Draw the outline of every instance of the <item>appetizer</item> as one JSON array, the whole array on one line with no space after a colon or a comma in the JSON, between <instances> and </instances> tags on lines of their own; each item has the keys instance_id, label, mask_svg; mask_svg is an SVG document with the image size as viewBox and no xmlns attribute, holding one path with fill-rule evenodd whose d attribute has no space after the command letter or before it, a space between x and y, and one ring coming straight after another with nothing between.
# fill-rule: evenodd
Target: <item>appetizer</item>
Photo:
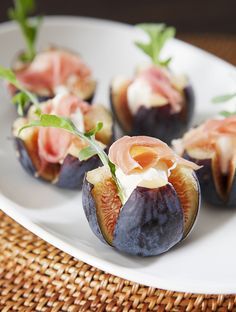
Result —
<instances>
[{"instance_id":1,"label":"appetizer","mask_svg":"<svg viewBox=\"0 0 236 312\"><path fill-rule=\"evenodd\" d=\"M35 46L39 28L42 19L38 17L32 22L27 16L32 10L34 6L34 1L16 0L14 8L10 9L10 18L18 23L20 27L26 42L26 50L19 54L13 64L12 69L20 83L28 90L37 95L38 99L42 102L55 96L62 89L77 96L81 99L91 103L96 87L96 83L92 76L91 70L77 53L72 52L68 50L55 47L51 47L47 50L41 52L37 52ZM29 103L22 112L22 107L18 107L19 114L25 114L32 103ZM14 96L19 91L15 87L10 85L9 87L10 93Z\"/></svg>"},{"instance_id":2,"label":"appetizer","mask_svg":"<svg viewBox=\"0 0 236 312\"><path fill-rule=\"evenodd\" d=\"M181 136L188 128L192 118L194 107L194 97L193 90L185 76L177 76L171 71L169 66L171 59L163 60L160 59L160 53L166 41L174 36L175 32L174 28L165 26L164 24L141 24L140 27L146 32L149 37L149 42L145 43L137 42L136 45L151 58L152 63L139 66L133 79L120 76L115 77L112 81L110 95L112 108L118 122L125 133L133 135L149 135L160 139L168 143L174 138Z\"/></svg>"},{"instance_id":3,"label":"appetizer","mask_svg":"<svg viewBox=\"0 0 236 312\"><path fill-rule=\"evenodd\" d=\"M224 206L236 206L236 114L225 118L210 119L196 128L192 129L184 135L182 139L172 141L174 148L177 153L199 165L203 167L196 172L201 186L203 197L205 200L211 204Z\"/></svg>"},{"instance_id":4,"label":"appetizer","mask_svg":"<svg viewBox=\"0 0 236 312\"><path fill-rule=\"evenodd\" d=\"M23 126L37 119L35 114L36 106L31 106L26 116L17 118L13 126L13 134L20 163L27 172L35 177L48 181L60 187L70 189L81 188L85 172L97 167L100 163L98 156L94 155L80 158L80 152L89 146L84 140L64 131L60 129L48 128L49 127L41 128L37 127L28 129L19 134L19 129ZM111 144L113 137L113 124L111 115L102 105L95 105L91 106L74 95L66 93L62 93L40 105L41 112L50 116L55 114L62 117L70 118L81 132L89 131L96 127L98 121L103 122L103 128L95 134L96 142L104 149Z\"/></svg>"},{"instance_id":5,"label":"appetizer","mask_svg":"<svg viewBox=\"0 0 236 312\"><path fill-rule=\"evenodd\" d=\"M134 255L147 256L157 255L167 251L187 236L195 223L200 204L200 188L194 170L199 170L199 166L178 156L168 145L158 139L145 136L130 137L126 136L118 140L111 145L108 156L102 147L95 141L95 136L103 125L99 122L94 130L86 133L81 132L71 120L60 116L44 114L40 114L39 119L23 126L20 130L21 134L36 127L51 127L55 130L65 130L70 134L84 140L89 146L82 153L88 157L96 154L100 159L103 166L87 172L84 179L82 194L83 207L91 229L101 241L110 245L121 251Z\"/></svg>"},{"instance_id":6,"label":"appetizer","mask_svg":"<svg viewBox=\"0 0 236 312\"><path fill-rule=\"evenodd\" d=\"M123 252L141 256L149 256L158 255L167 251L186 237L194 225L200 204L200 190L194 170L199 168L197 165L178 156L163 142L155 138L144 136L138 136L134 137L124 136L111 145L109 152L109 162L113 164L112 171L109 166L100 167L86 173L83 188L83 207L91 229L100 240ZM115 171L115 179L111 174Z\"/></svg>"}]
</instances>

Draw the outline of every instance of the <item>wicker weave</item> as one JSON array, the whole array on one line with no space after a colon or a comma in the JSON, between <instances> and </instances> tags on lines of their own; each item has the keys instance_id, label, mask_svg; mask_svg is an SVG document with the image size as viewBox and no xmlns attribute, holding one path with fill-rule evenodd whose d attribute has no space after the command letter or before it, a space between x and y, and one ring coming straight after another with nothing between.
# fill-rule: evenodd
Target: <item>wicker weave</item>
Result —
<instances>
[{"instance_id":1,"label":"wicker weave","mask_svg":"<svg viewBox=\"0 0 236 312\"><path fill-rule=\"evenodd\" d=\"M12 311L108 311L198 311L231 311L236 310L236 296L213 296L188 294L173 292L142 286L108 274L77 260L45 242L19 225L0 211L0 233L1 237L0 244L0 308L1 312Z\"/></svg>"},{"instance_id":2,"label":"wicker weave","mask_svg":"<svg viewBox=\"0 0 236 312\"><path fill-rule=\"evenodd\" d=\"M70 312L79 311L163 311L236 311L236 295L199 295L167 291L144 286L128 281L104 272L75 259L47 243L19 225L0 211L0 311L66 311ZM214 38L194 36L189 41L218 54L236 65L236 39ZM180 37L186 39L185 35Z\"/></svg>"}]
</instances>

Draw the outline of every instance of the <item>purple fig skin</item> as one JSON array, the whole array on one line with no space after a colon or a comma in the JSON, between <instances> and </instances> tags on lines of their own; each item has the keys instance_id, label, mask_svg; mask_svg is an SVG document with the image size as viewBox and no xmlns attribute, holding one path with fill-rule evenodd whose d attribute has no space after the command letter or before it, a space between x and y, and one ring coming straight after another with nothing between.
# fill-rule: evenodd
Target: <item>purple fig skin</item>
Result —
<instances>
[{"instance_id":1,"label":"purple fig skin","mask_svg":"<svg viewBox=\"0 0 236 312\"><path fill-rule=\"evenodd\" d=\"M133 255L142 256L151 256L158 255L167 251L183 239L184 221L183 211L176 192L172 185L168 184L157 189L149 189L142 187L137 187L133 192L130 197L121 210L114 231L113 246L119 250Z\"/></svg>"},{"instance_id":2,"label":"purple fig skin","mask_svg":"<svg viewBox=\"0 0 236 312\"><path fill-rule=\"evenodd\" d=\"M132 135L145 135L155 137L164 141L169 144L172 139L176 138L181 137L184 133L189 127L193 116L195 104L195 99L194 92L192 86L187 85L184 90L185 104L183 109L178 113L171 113L171 104L167 104L159 107L146 108L145 106L141 106L137 112L133 117L132 130L126 134ZM112 88L110 88L110 101L112 110L119 124L122 129L122 125L116 112L115 106L113 103L113 95Z\"/></svg>"},{"instance_id":3,"label":"purple fig skin","mask_svg":"<svg viewBox=\"0 0 236 312\"><path fill-rule=\"evenodd\" d=\"M58 180L55 184L57 186L61 188L70 189L81 189L82 187L84 177L86 172L94 169L100 166L101 162L98 156L96 155L93 156L87 160L80 161L79 159L69 154L68 154L64 160L59 173Z\"/></svg>"},{"instance_id":4,"label":"purple fig skin","mask_svg":"<svg viewBox=\"0 0 236 312\"><path fill-rule=\"evenodd\" d=\"M93 232L103 243L107 244L101 232L98 222L96 210L96 204L95 200L92 195L92 193L93 185L89 183L86 179L86 176L85 176L83 185L82 190L82 203L85 214L91 228Z\"/></svg>"},{"instance_id":5,"label":"purple fig skin","mask_svg":"<svg viewBox=\"0 0 236 312\"><path fill-rule=\"evenodd\" d=\"M35 176L35 175L37 171L30 157L26 148L23 140L19 138L15 137L14 139L15 143L15 149L16 149L19 161L27 173L33 176Z\"/></svg>"},{"instance_id":6,"label":"purple fig skin","mask_svg":"<svg viewBox=\"0 0 236 312\"><path fill-rule=\"evenodd\" d=\"M64 160L61 166L60 170L58 170L58 176L56 180L55 185L61 188L68 189L81 189L82 187L84 177L86 172L92 170L96 168L101 164L100 160L97 155L92 157L87 160L81 161L77 158L73 156L68 154ZM38 179L44 180L43 177L38 176L36 167L34 165L30 156L22 139L15 137L15 147L18 155L19 161L22 166L25 170L28 173L32 176Z\"/></svg>"},{"instance_id":7,"label":"purple fig skin","mask_svg":"<svg viewBox=\"0 0 236 312\"><path fill-rule=\"evenodd\" d=\"M191 86L189 86L184 89L185 101L185 106L180 112L176 113L171 113L171 105L167 104L163 106L157 107L148 108L141 106L136 114L133 118L133 124L132 135L145 135L155 137L167 143L170 143L172 139L176 138L181 137L184 133L189 127L193 115L194 109L194 103L195 103L193 90Z\"/></svg>"},{"instance_id":8,"label":"purple fig skin","mask_svg":"<svg viewBox=\"0 0 236 312\"><path fill-rule=\"evenodd\" d=\"M201 193L204 200L210 204L214 205L219 206L229 207L236 206L236 174L235 172L234 179L232 185L231 191L229 194L228 198L222 198L218 193L216 188L214 179L212 171L213 170L212 165L212 160L210 159L198 159L191 157L186 151L184 154L184 158L185 158L203 167L196 171L196 174L198 178L201 188ZM227 177L222 176L222 186L226 186Z\"/></svg>"},{"instance_id":9,"label":"purple fig skin","mask_svg":"<svg viewBox=\"0 0 236 312\"><path fill-rule=\"evenodd\" d=\"M151 256L158 255L168 250L183 239L184 227L184 221L183 210L179 200L177 194L172 185L168 184L164 186L156 189L149 189L142 187L138 187L134 190L129 198L122 208L119 215L115 226L112 246L121 251L129 254L141 256ZM96 202L92 194L93 186L87 181L85 176L82 192L83 204L84 210L90 226L95 235L103 242L107 243L102 233L97 219Z\"/></svg>"}]
</instances>

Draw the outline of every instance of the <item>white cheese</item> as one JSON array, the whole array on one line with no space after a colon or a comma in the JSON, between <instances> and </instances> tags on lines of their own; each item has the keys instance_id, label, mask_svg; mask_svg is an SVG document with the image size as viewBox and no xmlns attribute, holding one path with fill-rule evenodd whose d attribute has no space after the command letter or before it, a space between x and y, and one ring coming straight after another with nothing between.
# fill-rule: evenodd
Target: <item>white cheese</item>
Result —
<instances>
[{"instance_id":1,"label":"white cheese","mask_svg":"<svg viewBox=\"0 0 236 312\"><path fill-rule=\"evenodd\" d=\"M148 82L143 79L139 78L141 79L136 79L128 88L127 95L129 108L133 115L136 114L136 113L141 105L147 107L161 106L167 104L168 100L164 97L158 93L154 93L151 87L148 83Z\"/></svg>"},{"instance_id":2,"label":"white cheese","mask_svg":"<svg viewBox=\"0 0 236 312\"><path fill-rule=\"evenodd\" d=\"M84 133L85 131L84 121L84 117L80 109L81 108L77 108L76 112L75 113L70 116L72 117L70 117L72 121L78 130Z\"/></svg>"},{"instance_id":3,"label":"white cheese","mask_svg":"<svg viewBox=\"0 0 236 312\"><path fill-rule=\"evenodd\" d=\"M170 168L169 171L165 163L161 162L160 162L156 168L150 168L141 172L139 172L127 175L119 168L116 169L116 176L120 183L124 193L125 199L125 203L135 188L138 186L140 186L148 188L157 188L166 185L168 182L168 177L170 174Z\"/></svg>"},{"instance_id":4,"label":"white cheese","mask_svg":"<svg viewBox=\"0 0 236 312\"><path fill-rule=\"evenodd\" d=\"M234 147L233 140L231 137L221 135L223 136L219 137L216 143L220 156L220 161L221 171L223 174L227 174L229 170L229 166L230 162L234 156L235 151Z\"/></svg>"},{"instance_id":5,"label":"white cheese","mask_svg":"<svg viewBox=\"0 0 236 312\"><path fill-rule=\"evenodd\" d=\"M120 90L127 82L127 78L124 78L126 77L119 75L121 76L117 76L113 79L112 84L112 86L115 91Z\"/></svg>"},{"instance_id":6,"label":"white cheese","mask_svg":"<svg viewBox=\"0 0 236 312\"><path fill-rule=\"evenodd\" d=\"M66 86L62 85L57 85L59 86L55 86L54 90L54 94L57 95L62 95L69 94L69 92Z\"/></svg>"}]
</instances>

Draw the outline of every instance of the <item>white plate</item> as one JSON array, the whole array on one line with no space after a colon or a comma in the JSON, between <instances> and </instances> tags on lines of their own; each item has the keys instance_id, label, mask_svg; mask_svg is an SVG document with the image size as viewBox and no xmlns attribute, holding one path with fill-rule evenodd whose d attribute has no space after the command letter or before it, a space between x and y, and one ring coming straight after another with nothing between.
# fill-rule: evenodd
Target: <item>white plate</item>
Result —
<instances>
[{"instance_id":1,"label":"white plate","mask_svg":"<svg viewBox=\"0 0 236 312\"><path fill-rule=\"evenodd\" d=\"M236 293L236 212L211 208L203 205L196 227L187 240L169 252L158 257L146 258L130 257L117 252L99 241L92 233L84 215L81 203L81 193L74 191L64 191L45 183L37 181L25 173L16 159L12 142L10 128L16 114L10 102L3 84L0 84L1 99L0 112L0 206L3 211L34 233L50 243L79 259L115 275L146 285L172 290L201 293ZM108 103L108 88L110 80L116 74L132 75L135 65L147 59L132 44L133 40L143 35L132 27L112 22L83 18L52 17L45 19L40 36L39 47L42 48L51 43L67 47L80 52L86 61L93 69L99 83L95 101ZM173 40L167 46L163 54L174 56L173 67L175 71L188 73L196 93L197 107L195 120L201 120L221 109L210 104L210 99L215 95L233 90L236 81L231 76L236 74L234 68L230 65L205 52L177 40ZM9 66L15 54L24 47L22 39L15 25L7 23L0 26L0 64Z\"/></svg>"}]
</instances>

